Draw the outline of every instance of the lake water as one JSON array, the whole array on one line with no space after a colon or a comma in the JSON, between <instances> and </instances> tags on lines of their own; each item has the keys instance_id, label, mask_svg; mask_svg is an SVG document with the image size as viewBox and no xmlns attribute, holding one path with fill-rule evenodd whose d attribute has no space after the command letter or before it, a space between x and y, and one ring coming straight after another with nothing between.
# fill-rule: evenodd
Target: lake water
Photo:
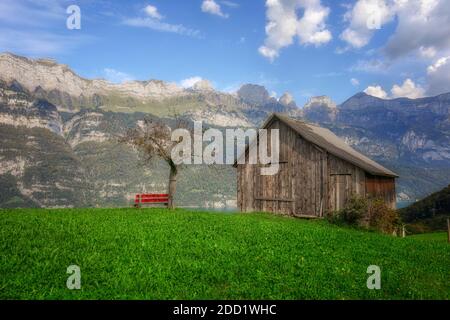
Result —
<instances>
[{"instance_id":1,"label":"lake water","mask_svg":"<svg viewBox=\"0 0 450 320\"><path fill-rule=\"evenodd\" d=\"M414 201L397 201L397 205L396 203L397 209L401 209L406 207L416 202Z\"/></svg>"}]
</instances>

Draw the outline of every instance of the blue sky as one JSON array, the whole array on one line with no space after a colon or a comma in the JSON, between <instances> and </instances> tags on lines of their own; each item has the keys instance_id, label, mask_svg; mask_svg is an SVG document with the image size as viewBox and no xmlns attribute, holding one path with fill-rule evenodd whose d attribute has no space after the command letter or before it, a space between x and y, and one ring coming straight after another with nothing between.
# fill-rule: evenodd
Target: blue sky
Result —
<instances>
[{"instance_id":1,"label":"blue sky","mask_svg":"<svg viewBox=\"0 0 450 320\"><path fill-rule=\"evenodd\" d=\"M89 78L106 78L113 81L158 79L180 83L184 80L201 78L210 80L217 90L234 91L243 83L263 84L270 92L279 96L286 91L292 93L299 105L303 105L312 95L329 95L338 103L363 90L373 95L388 98L404 96L413 98L450 91L450 10L443 0L363 0L347 1L317 0L170 0L128 1L2 0L0 4L0 51L8 51L30 57L50 57L68 65L81 76ZM81 30L70 30L66 28L67 6L77 4L81 11Z\"/></svg>"}]
</instances>

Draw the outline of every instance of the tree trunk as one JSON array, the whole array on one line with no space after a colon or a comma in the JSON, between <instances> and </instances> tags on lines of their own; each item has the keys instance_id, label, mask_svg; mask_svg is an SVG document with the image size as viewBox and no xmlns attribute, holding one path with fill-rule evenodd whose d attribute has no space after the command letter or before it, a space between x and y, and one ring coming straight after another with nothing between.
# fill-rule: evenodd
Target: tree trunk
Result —
<instances>
[{"instance_id":1,"label":"tree trunk","mask_svg":"<svg viewBox=\"0 0 450 320\"><path fill-rule=\"evenodd\" d=\"M175 209L174 199L176 191L177 177L178 171L176 166L170 166L169 186L168 189L168 208L171 209Z\"/></svg>"}]
</instances>

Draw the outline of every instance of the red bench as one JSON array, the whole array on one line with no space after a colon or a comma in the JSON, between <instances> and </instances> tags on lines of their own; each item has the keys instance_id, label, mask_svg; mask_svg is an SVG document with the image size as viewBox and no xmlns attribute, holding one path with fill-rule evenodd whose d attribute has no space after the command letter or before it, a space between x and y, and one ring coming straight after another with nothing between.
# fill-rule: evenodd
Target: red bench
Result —
<instances>
[{"instance_id":1,"label":"red bench","mask_svg":"<svg viewBox=\"0 0 450 320\"><path fill-rule=\"evenodd\" d=\"M135 197L135 205L133 205L137 208L141 207L144 204L148 204L152 205L159 204L168 205L169 201L169 195L167 194L137 194Z\"/></svg>"}]
</instances>

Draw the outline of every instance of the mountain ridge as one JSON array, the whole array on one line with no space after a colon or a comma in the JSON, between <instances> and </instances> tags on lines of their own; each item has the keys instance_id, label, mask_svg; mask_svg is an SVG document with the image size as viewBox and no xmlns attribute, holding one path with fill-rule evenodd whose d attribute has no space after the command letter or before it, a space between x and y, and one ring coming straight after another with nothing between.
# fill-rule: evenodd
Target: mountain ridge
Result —
<instances>
[{"instance_id":1,"label":"mountain ridge","mask_svg":"<svg viewBox=\"0 0 450 320\"><path fill-rule=\"evenodd\" d=\"M446 219L450 218L450 184L448 186L439 191L432 194L408 207L400 209L400 213L404 222L408 223L408 229L415 233L438 231L445 231L447 227Z\"/></svg>"},{"instance_id":2,"label":"mountain ridge","mask_svg":"<svg viewBox=\"0 0 450 320\"><path fill-rule=\"evenodd\" d=\"M91 200L76 200L75 204L112 203L122 206L128 199L130 191L140 192L144 188L162 188L165 179L149 170L148 175L140 176L137 155L122 146L118 147L114 141L114 133L134 125L140 119L145 116L157 117L169 121L175 113L191 121L204 121L208 125L220 127L257 127L273 112L281 112L295 118L300 118L327 127L359 151L402 175L398 181L398 199L409 201L422 197L447 185L450 180L450 100L450 94L418 99L403 99L385 100L359 93L338 105L326 96L313 97L303 108L299 108L289 93L284 94L278 99L271 96L265 87L252 84L243 85L236 94L229 94L214 90L208 82L202 82L196 88L182 89L189 94L148 100L120 94L95 94L90 97L84 96L72 97L65 89L66 84L62 78L58 89L49 90L40 80L45 76L38 73L30 91L21 81L25 71L15 73L14 68L20 69L21 64L8 67L8 73L3 72L4 62L0 66L0 128L7 139L2 139L0 162L5 168L0 174L5 184L0 186L0 191L16 183L18 189L30 194L32 188L28 184L28 189L21 187L33 181L37 193L41 185L57 196L63 192L46 177L58 178L46 172L51 169L42 159L38 149L31 149L30 154L24 152L30 148L22 137L24 132L44 144L50 153L54 154L53 147L45 144L45 140L54 141L56 147L63 151L60 158L54 156L52 166L60 168L58 164L63 159L76 159L67 167L76 172L84 172L82 193L73 193L72 200L82 196ZM214 172L208 175L205 183L200 171L193 169L188 174L196 177L197 184L202 185L200 193L194 194L185 186L185 199L208 202L209 195L218 201L232 201L234 185L216 185L219 191L213 191L207 183L213 183ZM16 195L25 204L35 203L39 196L24 199L25 195ZM65 70L57 62L41 60L41 64ZM70 205L65 199L55 200L47 205ZM16 56L11 60L28 63L26 58ZM227 171L225 175L232 182L233 171ZM41 163L36 167L32 158L41 159ZM114 170L101 166L106 162L110 163ZM69 181L57 182L59 186L70 185ZM17 140L8 132L13 132L21 138ZM128 163L132 163L131 169L123 169ZM14 162L10 155L16 155L18 161ZM62 172L61 177L73 177ZM141 81L142 86L150 82Z\"/></svg>"}]
</instances>

